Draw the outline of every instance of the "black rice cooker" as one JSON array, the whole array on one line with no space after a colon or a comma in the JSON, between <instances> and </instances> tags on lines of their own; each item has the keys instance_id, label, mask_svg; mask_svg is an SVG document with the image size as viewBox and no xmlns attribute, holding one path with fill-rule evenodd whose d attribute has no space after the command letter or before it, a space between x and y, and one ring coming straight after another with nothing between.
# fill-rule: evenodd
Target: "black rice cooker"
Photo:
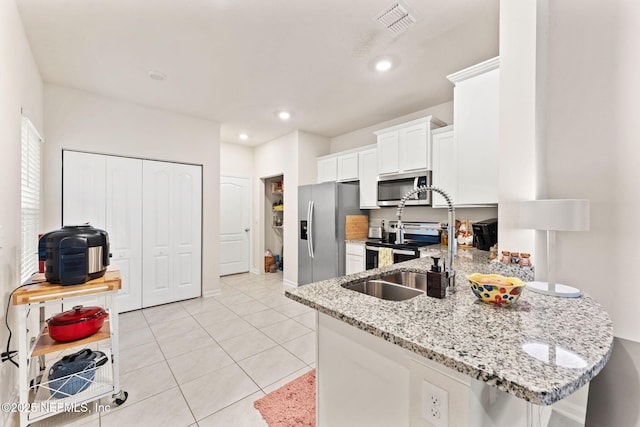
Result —
<instances>
[{"instance_id":1,"label":"black rice cooker","mask_svg":"<svg viewBox=\"0 0 640 427\"><path fill-rule=\"evenodd\" d=\"M69 285L79 284L103 276L110 262L109 241L107 232L88 225L78 225L76 226L63 226L62 229L52 231L42 235L39 241L39 260L44 261L45 275L48 282Z\"/></svg>"}]
</instances>

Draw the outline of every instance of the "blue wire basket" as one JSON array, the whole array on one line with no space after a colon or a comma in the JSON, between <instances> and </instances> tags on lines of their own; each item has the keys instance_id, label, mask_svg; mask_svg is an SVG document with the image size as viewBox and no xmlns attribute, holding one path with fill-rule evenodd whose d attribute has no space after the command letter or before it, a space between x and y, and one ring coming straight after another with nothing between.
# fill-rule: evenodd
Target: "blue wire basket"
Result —
<instances>
[{"instance_id":1,"label":"blue wire basket","mask_svg":"<svg viewBox=\"0 0 640 427\"><path fill-rule=\"evenodd\" d=\"M95 361L91 360L76 360L68 362L58 362L53 365L49 372L49 381L48 385L52 397L57 398L64 398L78 393L88 388L93 382L95 377L96 365Z\"/></svg>"}]
</instances>

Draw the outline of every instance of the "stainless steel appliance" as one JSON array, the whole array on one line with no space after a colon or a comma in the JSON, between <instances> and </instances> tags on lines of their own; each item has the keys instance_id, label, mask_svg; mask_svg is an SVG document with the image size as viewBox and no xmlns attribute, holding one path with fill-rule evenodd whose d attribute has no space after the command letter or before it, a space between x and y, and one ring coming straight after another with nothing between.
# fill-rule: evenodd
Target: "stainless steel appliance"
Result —
<instances>
[{"instance_id":1,"label":"stainless steel appliance","mask_svg":"<svg viewBox=\"0 0 640 427\"><path fill-rule=\"evenodd\" d=\"M422 186L430 186L432 181L432 171L423 170L409 173L378 177L377 202L378 206L397 206L403 197L410 191ZM405 205L431 205L432 197L430 192L425 192L421 193L417 193L408 200Z\"/></svg>"},{"instance_id":2,"label":"stainless steel appliance","mask_svg":"<svg viewBox=\"0 0 640 427\"><path fill-rule=\"evenodd\" d=\"M67 285L79 284L103 276L110 262L109 241L107 232L88 225L79 225L77 226L63 226L62 229L52 231L42 235L39 241L39 261L44 261L45 275L47 282Z\"/></svg>"},{"instance_id":3,"label":"stainless steel appliance","mask_svg":"<svg viewBox=\"0 0 640 427\"><path fill-rule=\"evenodd\" d=\"M365 246L366 265L366 269L373 269L378 267L378 254L381 247L385 247L392 248L394 263L402 262L420 257L420 248L431 245L440 243L439 230L439 224L427 222L403 222L405 229L405 242L401 244L396 244L397 221L391 221L388 241L380 240L368 240Z\"/></svg>"},{"instance_id":4,"label":"stainless steel appliance","mask_svg":"<svg viewBox=\"0 0 640 427\"><path fill-rule=\"evenodd\" d=\"M298 284L301 285L345 275L345 215L357 215L362 213L359 207L359 196L358 183L341 183L330 182L298 187L298 208L299 228L298 251Z\"/></svg>"}]
</instances>

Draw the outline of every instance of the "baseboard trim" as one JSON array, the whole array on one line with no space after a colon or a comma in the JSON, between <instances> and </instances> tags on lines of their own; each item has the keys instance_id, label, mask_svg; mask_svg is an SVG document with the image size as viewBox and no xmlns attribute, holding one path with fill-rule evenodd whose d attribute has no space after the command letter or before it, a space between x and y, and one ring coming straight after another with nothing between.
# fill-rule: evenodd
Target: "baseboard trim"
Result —
<instances>
[{"instance_id":1,"label":"baseboard trim","mask_svg":"<svg viewBox=\"0 0 640 427\"><path fill-rule=\"evenodd\" d=\"M255 268L251 268L250 271L250 273L258 275L262 274L261 273L261 271L259 269Z\"/></svg>"},{"instance_id":2,"label":"baseboard trim","mask_svg":"<svg viewBox=\"0 0 640 427\"><path fill-rule=\"evenodd\" d=\"M553 405L552 410L563 416L582 425L585 423L586 417L586 409L576 404L562 400Z\"/></svg>"},{"instance_id":3,"label":"baseboard trim","mask_svg":"<svg viewBox=\"0 0 640 427\"><path fill-rule=\"evenodd\" d=\"M299 286L298 283L294 282L289 280L283 279L283 284L286 286L297 288Z\"/></svg>"},{"instance_id":4,"label":"baseboard trim","mask_svg":"<svg viewBox=\"0 0 640 427\"><path fill-rule=\"evenodd\" d=\"M216 290L214 290L203 293L202 298L206 298L218 296L222 294L221 288Z\"/></svg>"},{"instance_id":5,"label":"baseboard trim","mask_svg":"<svg viewBox=\"0 0 640 427\"><path fill-rule=\"evenodd\" d=\"M586 420L589 391L589 384L587 384L570 396L557 402L551 406L553 410L560 415L573 421L583 426Z\"/></svg>"}]
</instances>

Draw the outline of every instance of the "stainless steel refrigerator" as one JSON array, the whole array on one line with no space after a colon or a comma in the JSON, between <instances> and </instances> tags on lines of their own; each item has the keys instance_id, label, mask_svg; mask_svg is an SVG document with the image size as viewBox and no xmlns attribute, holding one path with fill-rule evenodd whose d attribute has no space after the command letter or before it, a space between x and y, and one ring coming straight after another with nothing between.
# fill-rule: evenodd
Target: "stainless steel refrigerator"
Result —
<instances>
[{"instance_id":1,"label":"stainless steel refrigerator","mask_svg":"<svg viewBox=\"0 0 640 427\"><path fill-rule=\"evenodd\" d=\"M343 183L329 182L298 187L298 217L299 221L298 240L298 284L301 285L345 275L345 216L363 214L359 207L359 190L358 183Z\"/></svg>"}]
</instances>

